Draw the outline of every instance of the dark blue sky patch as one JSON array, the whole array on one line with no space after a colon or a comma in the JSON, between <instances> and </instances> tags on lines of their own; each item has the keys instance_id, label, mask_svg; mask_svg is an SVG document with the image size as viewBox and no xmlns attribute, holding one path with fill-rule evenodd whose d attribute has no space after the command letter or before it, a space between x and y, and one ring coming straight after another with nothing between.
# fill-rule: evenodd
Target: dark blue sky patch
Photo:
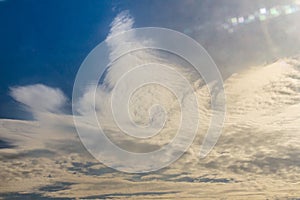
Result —
<instances>
[{"instance_id":1,"label":"dark blue sky patch","mask_svg":"<svg viewBox=\"0 0 300 200\"><path fill-rule=\"evenodd\" d=\"M11 199L18 200L32 200L36 199L53 200L69 200L74 198L60 198L48 197L41 195L43 194L37 193L2 193L0 196L1 197L6 200L13 200Z\"/></svg>"},{"instance_id":2,"label":"dark blue sky patch","mask_svg":"<svg viewBox=\"0 0 300 200\"><path fill-rule=\"evenodd\" d=\"M97 198L101 199L118 198L131 198L135 197L135 198L139 196L149 196L149 197L153 196L157 196L167 194L175 194L180 192L174 191L171 191L167 192L147 192L129 193L113 193L101 195L89 196L83 198L90 199L97 199Z\"/></svg>"},{"instance_id":3,"label":"dark blue sky patch","mask_svg":"<svg viewBox=\"0 0 300 200\"><path fill-rule=\"evenodd\" d=\"M27 1L8 1L0 3L0 23L2 27L0 31L0 72L1 76L0 81L0 118L29 118L28 114L18 106L12 106L16 103L8 96L9 91L9 87L19 85L27 85L41 83L53 87L61 88L66 95L71 97L72 88L76 73L82 61L87 55L96 45L104 40L109 30L109 25L116 14L112 9L114 1L73 1L69 0L59 1L46 0L42 2L31 0Z\"/></svg>"},{"instance_id":4,"label":"dark blue sky patch","mask_svg":"<svg viewBox=\"0 0 300 200\"><path fill-rule=\"evenodd\" d=\"M4 139L0 139L0 149L14 148L16 146L11 143L11 142L3 140Z\"/></svg>"},{"instance_id":5,"label":"dark blue sky patch","mask_svg":"<svg viewBox=\"0 0 300 200\"><path fill-rule=\"evenodd\" d=\"M71 185L75 184L74 183L66 182L57 182L59 183L54 183L56 184L46 186L39 188L40 191L47 192L55 192L69 189Z\"/></svg>"}]
</instances>

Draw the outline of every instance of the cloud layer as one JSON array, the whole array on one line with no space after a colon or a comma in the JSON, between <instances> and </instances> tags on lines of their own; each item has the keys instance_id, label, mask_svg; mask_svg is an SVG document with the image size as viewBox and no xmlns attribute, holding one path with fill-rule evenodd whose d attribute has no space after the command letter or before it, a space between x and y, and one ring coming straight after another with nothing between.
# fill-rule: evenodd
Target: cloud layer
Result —
<instances>
[{"instance_id":1,"label":"cloud layer","mask_svg":"<svg viewBox=\"0 0 300 200\"><path fill-rule=\"evenodd\" d=\"M26 121L0 120L1 140L8 141L16 146L0 149L0 156L3 161L0 172L1 182L0 187L2 193L17 192L24 191L51 197L88 198L127 197L176 198L174 197L193 198L207 197L216 198L225 195L229 198L245 198L245 195L251 195L255 198L299 198L300 163L299 124L299 110L300 58L296 58L281 59L269 65L253 67L233 75L225 81L227 101L227 117L224 126L224 133L212 152L204 159L199 160L198 154L205 129L210 118L209 107L209 96L206 88L201 81L189 77L200 101L199 111L202 125L199 130L199 134L194 143L184 156L172 165L158 172L136 175L121 173L108 168L91 157L81 144L72 121L72 116L61 111L68 100L61 90L39 84L35 85L12 87L10 95L23 105L36 116L36 122ZM80 126L92 133L88 139L93 143L95 123L88 118L94 113L89 113L95 97L97 116L102 119L111 139L123 148L137 152L142 150L151 151L164 145L174 134L179 116L178 102L172 93L156 85L142 88L136 91L129 104L132 119L140 125L147 125L151 116L160 116L162 110L155 108L149 113L152 103L162 103L169 115L164 133L150 141L143 140L139 142L120 135L120 130L112 121L112 114L109 110L111 89L116 85L118 79L132 62L140 64L150 59L174 66L187 64L160 52L149 52L145 51L131 54L114 62L95 94L87 88L75 106L78 112L78 117L86 117ZM112 25L110 38L118 32L131 29L134 21L126 12L118 15ZM129 48L119 41L114 41L110 44L112 60L118 48ZM178 90L184 90L183 86L175 80L171 73L165 78L171 80ZM62 188L53 191L45 186ZM135 39L133 34L131 38L122 38L126 41ZM183 70L182 74L189 74L190 70ZM161 76L168 75L161 72ZM189 100L182 98L182 102ZM161 94L158 99L157 93ZM127 85L131 84L129 79Z\"/></svg>"}]
</instances>

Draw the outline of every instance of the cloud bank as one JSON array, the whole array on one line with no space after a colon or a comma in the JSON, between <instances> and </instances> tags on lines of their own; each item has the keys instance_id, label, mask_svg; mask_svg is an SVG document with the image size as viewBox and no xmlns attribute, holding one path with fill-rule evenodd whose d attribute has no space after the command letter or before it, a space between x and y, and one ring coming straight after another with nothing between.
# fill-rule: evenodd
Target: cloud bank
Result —
<instances>
[{"instance_id":1,"label":"cloud bank","mask_svg":"<svg viewBox=\"0 0 300 200\"><path fill-rule=\"evenodd\" d=\"M225 82L227 101L227 117L224 127L224 132L220 140L208 157L202 160L197 159L203 133L207 127L201 126L199 134L194 143L184 156L172 165L156 173L149 174L133 175L111 171L87 154L77 137L71 116L61 111L68 100L60 89L54 88L39 84L35 85L12 87L10 93L12 97L23 105L36 116L36 122L22 121L0 120L1 139L12 142L16 147L9 149L0 149L1 160L5 160L1 166L0 174L1 180L5 180L5 186L0 184L1 192L22 191L33 191L43 186L56 182L69 182L69 186L60 191L52 192L39 191L47 196L56 197L86 197L96 194L118 195L116 188L122 193L134 198L138 193L143 197L147 197L144 187L152 196L168 198L181 197L191 198L208 197L216 197L227 194L229 198L243 198L247 195L252 195L257 198L274 197L278 198L295 197L299 196L300 165L299 122L299 109L300 61L299 57L281 59L266 66L260 65L232 75ZM128 63L140 64L150 59L174 66L187 63L181 63L174 58L159 52L146 52L133 53L112 63L95 95L87 88L76 105L79 117L86 116L86 124L78 124L93 133L95 123L89 119L89 107L93 105L93 98L96 98L96 109L98 117L104 121L104 127L110 131L110 137L123 148L137 152L143 149L151 151L162 146L173 137L179 115L178 105L175 97L164 88L156 86L150 86L137 90L129 103L132 120L141 125L147 125L152 116L160 116L163 111L154 107L152 115L147 112L153 103L159 103L163 105L169 115L166 124L167 128L163 134L150 141L143 140L138 143L121 135L117 125L112 123L112 115L109 111L110 94L117 81L124 71L128 70ZM190 76L201 103L199 107L200 117L203 124L207 124L210 116L209 109L209 97L206 88L200 80L196 81ZM119 15L112 24L110 36L132 28L134 20L126 12ZM110 44L112 61L118 48L128 48L126 42L114 41ZM173 81L178 90L182 90L183 86L175 80L172 74L162 73L161 75ZM132 188L134 194L128 193L128 185ZM133 34L131 39L125 37L123 41L135 39ZM185 70L181 73L189 74L189 70ZM157 98L157 92L164 94ZM131 84L130 79L124 86ZM95 139L92 134L89 140ZM181 98L183 102L188 99ZM163 192L158 195L157 191Z\"/></svg>"}]
</instances>

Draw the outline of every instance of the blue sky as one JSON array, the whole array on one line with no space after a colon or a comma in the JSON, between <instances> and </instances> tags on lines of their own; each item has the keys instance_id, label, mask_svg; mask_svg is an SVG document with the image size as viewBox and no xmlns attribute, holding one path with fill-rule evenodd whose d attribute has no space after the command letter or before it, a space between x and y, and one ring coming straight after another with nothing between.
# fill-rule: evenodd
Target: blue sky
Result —
<instances>
[{"instance_id":1,"label":"blue sky","mask_svg":"<svg viewBox=\"0 0 300 200\"><path fill-rule=\"evenodd\" d=\"M1 76L0 83L0 117L21 117L26 113L21 113L20 109L8 95L9 87L16 85L23 85L39 83L61 88L65 93L70 94L76 72L82 61L91 49L100 42L104 40L108 32L110 22L117 13L111 9L114 7L114 2L108 1L91 1L83 3L83 1L53 1L10 1L0 2L0 22L2 26L0 33L1 53L0 66L0 72Z\"/></svg>"},{"instance_id":2,"label":"blue sky","mask_svg":"<svg viewBox=\"0 0 300 200\"><path fill-rule=\"evenodd\" d=\"M136 5L137 1L119 3L115 1L100 1L96 0L86 1L73 1L69 0L59 1L45 0L47 1L19 1L9 0L0 2L0 23L2 27L0 30L0 51L1 55L0 62L0 118L30 118L30 115L26 112L13 101L9 95L9 87L17 85L28 85L38 83L61 88L67 95L71 94L74 79L77 71L82 61L87 55L96 45L104 40L109 31L109 26L114 17L122 10L126 10L130 6L133 10L140 11ZM147 11L152 12L145 8L153 4L146 0L143 4L138 4L143 9L142 15L147 15ZM143 18L146 23L147 19Z\"/></svg>"},{"instance_id":3,"label":"blue sky","mask_svg":"<svg viewBox=\"0 0 300 200\"><path fill-rule=\"evenodd\" d=\"M288 4L295 1L267 1L259 0L248 3L239 3L239 1L222 2L205 0L201 1L160 1L156 0L152 1L100 1L96 0L86 1L73 1L69 0L59 1L48 0L42 1L29 0L25 1L6 0L0 2L0 23L2 27L0 31L0 72L1 76L0 83L0 118L30 118L30 114L26 112L8 95L10 86L27 85L39 83L60 88L66 95L70 97L75 76L78 68L83 60L94 47L105 39L109 31L109 26L114 17L123 10L128 10L135 19L134 27L156 26L174 29L188 34L202 44L212 56L224 74L232 73L234 66L248 65L254 63L268 61L285 54L289 55L290 46L296 42L293 37L294 33L283 32L282 24L287 24L286 20L294 21L292 19L272 20L272 29L271 40L276 40L273 44L281 46L279 52L275 52L266 39L265 32L259 23L253 23L249 29L239 30L232 34L218 29L221 23L231 17L252 13L260 8L268 7L276 5ZM288 34L292 35L290 40L284 41L287 45L282 45L282 41Z\"/></svg>"},{"instance_id":4,"label":"blue sky","mask_svg":"<svg viewBox=\"0 0 300 200\"><path fill-rule=\"evenodd\" d=\"M0 183L0 197L9 198L39 197L58 198L162 198L166 199L183 198L197 199L201 197L216 198L224 197L241 199L250 196L259 199L286 198L297 199L300 195L300 136L299 132L300 116L300 22L300 0L165 0L104 1L100 0L0 0L0 129ZM148 47L153 38L146 38L132 27L166 27L185 33L201 44L214 60L221 73L223 79L221 88L214 84L214 76L206 83L189 63L167 51L156 50L129 51L133 49ZM88 73L82 70L74 88L80 94L71 95L76 74L83 61L93 49L104 41L110 66L104 66L96 53L86 64ZM191 42L180 42L177 38L170 43L198 60L199 65L211 71L208 64L201 59L204 54L191 51ZM89 75L96 75L102 68L106 70L99 83ZM184 152L181 158L170 165L170 158L178 152ZM158 156L151 153L166 146L172 147ZM164 44L166 36L160 31L158 44ZM204 159L200 158L203 149L211 151ZM141 172L146 170L156 172L137 174L129 174L123 172ZM129 153L124 153L112 148L112 143ZM220 105L214 110L214 100ZM195 138L191 137L190 132L197 134ZM194 100L200 103L194 108ZM127 34L115 35L128 30ZM150 67L137 68L146 64Z\"/></svg>"}]
</instances>

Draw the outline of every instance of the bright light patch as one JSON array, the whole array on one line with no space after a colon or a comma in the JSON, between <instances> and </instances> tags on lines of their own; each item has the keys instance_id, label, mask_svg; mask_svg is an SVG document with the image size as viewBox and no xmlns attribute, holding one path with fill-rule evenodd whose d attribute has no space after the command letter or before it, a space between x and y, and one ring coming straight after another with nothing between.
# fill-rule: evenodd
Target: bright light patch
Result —
<instances>
[{"instance_id":1,"label":"bright light patch","mask_svg":"<svg viewBox=\"0 0 300 200\"><path fill-rule=\"evenodd\" d=\"M267 12L266 8L261 8L260 10L260 14L266 14Z\"/></svg>"},{"instance_id":2,"label":"bright light patch","mask_svg":"<svg viewBox=\"0 0 300 200\"><path fill-rule=\"evenodd\" d=\"M256 21L260 21L260 22L268 20L279 17L282 17L288 15L293 14L299 11L300 11L300 0L298 4L296 3L289 5L280 5L274 6L270 8L263 7L259 8L252 13L247 13L249 14L245 16L235 17L228 18L224 23L221 23L217 24L219 30L219 28L226 30L230 33L235 31L236 28L243 24L248 24L252 23Z\"/></svg>"},{"instance_id":3,"label":"bright light patch","mask_svg":"<svg viewBox=\"0 0 300 200\"><path fill-rule=\"evenodd\" d=\"M231 18L231 22L234 26L235 25L238 23L238 19L236 18Z\"/></svg>"},{"instance_id":4,"label":"bright light patch","mask_svg":"<svg viewBox=\"0 0 300 200\"><path fill-rule=\"evenodd\" d=\"M293 12L293 8L290 6L288 5L284 7L285 13L286 14L292 14Z\"/></svg>"},{"instance_id":5,"label":"bright light patch","mask_svg":"<svg viewBox=\"0 0 300 200\"><path fill-rule=\"evenodd\" d=\"M278 8L271 8L270 10L270 14L273 16L278 16L280 14L278 10L276 9Z\"/></svg>"},{"instance_id":6,"label":"bright light patch","mask_svg":"<svg viewBox=\"0 0 300 200\"><path fill-rule=\"evenodd\" d=\"M244 23L244 17L239 17L238 20L239 23Z\"/></svg>"}]
</instances>

